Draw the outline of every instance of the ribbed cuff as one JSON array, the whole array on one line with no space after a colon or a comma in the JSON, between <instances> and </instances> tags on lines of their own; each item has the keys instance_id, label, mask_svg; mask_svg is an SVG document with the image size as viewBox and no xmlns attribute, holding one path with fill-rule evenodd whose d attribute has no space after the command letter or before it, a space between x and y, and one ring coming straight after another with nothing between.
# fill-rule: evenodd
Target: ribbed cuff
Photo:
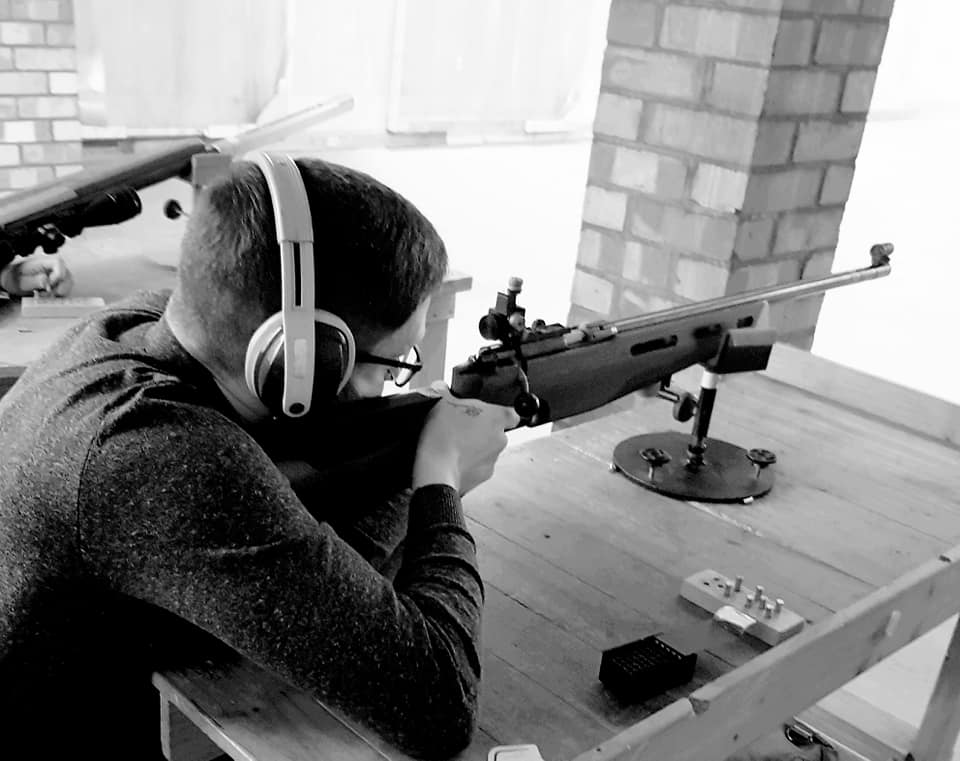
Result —
<instances>
[{"instance_id":1,"label":"ribbed cuff","mask_svg":"<svg viewBox=\"0 0 960 761\"><path fill-rule=\"evenodd\" d=\"M463 513L459 494L452 486L444 484L431 484L420 487L414 492L410 500L409 519L409 531L421 530L433 526L443 524L452 524L466 529L466 523Z\"/></svg>"}]
</instances>

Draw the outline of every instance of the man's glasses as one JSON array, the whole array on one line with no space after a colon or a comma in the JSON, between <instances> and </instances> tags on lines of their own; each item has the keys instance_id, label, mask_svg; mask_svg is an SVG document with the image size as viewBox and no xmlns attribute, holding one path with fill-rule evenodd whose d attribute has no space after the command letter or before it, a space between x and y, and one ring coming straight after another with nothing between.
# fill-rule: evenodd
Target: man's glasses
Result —
<instances>
[{"instance_id":1,"label":"man's glasses","mask_svg":"<svg viewBox=\"0 0 960 761\"><path fill-rule=\"evenodd\" d=\"M423 367L419 346L413 345L406 355L399 358L387 358L375 355L362 351L357 351L356 362L381 365L387 367L386 378L399 387L405 386Z\"/></svg>"}]
</instances>

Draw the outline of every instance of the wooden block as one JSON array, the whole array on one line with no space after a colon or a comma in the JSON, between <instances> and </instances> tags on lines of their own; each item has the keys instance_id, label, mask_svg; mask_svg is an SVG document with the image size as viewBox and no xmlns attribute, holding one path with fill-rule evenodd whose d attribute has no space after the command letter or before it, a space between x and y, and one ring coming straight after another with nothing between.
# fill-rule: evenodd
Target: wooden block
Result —
<instances>
[{"instance_id":1,"label":"wooden block","mask_svg":"<svg viewBox=\"0 0 960 761\"><path fill-rule=\"evenodd\" d=\"M711 569L707 569L692 575L683 581L680 594L683 598L713 614L722 607L730 606L756 620L746 628L746 632L768 644L775 645L799 632L805 624L805 619L786 607L768 617L763 612L756 601L757 590L742 586L739 591L733 591L735 581ZM729 584L730 596L726 596L726 591ZM748 605L748 598L755 601Z\"/></svg>"},{"instance_id":2,"label":"wooden block","mask_svg":"<svg viewBox=\"0 0 960 761\"><path fill-rule=\"evenodd\" d=\"M30 297L24 297L21 302L21 318L74 318L81 317L106 307L105 299L98 297L54 297L41 295Z\"/></svg>"}]
</instances>

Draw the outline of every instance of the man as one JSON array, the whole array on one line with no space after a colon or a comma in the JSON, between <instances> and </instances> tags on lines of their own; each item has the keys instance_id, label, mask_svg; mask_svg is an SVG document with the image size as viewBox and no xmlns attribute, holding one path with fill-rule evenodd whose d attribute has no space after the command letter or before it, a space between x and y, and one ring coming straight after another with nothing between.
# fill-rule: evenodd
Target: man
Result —
<instances>
[{"instance_id":1,"label":"man","mask_svg":"<svg viewBox=\"0 0 960 761\"><path fill-rule=\"evenodd\" d=\"M184 235L177 285L169 294L141 294L81 321L28 370L0 402L0 705L5 750L26 745L32 758L68 758L84 751L99 759L159 757L159 700L149 681L153 669L185 664L224 644L377 730L410 754L436 758L450 756L468 743L475 726L480 663L479 636L483 590L460 496L488 478L518 416L511 409L441 396L420 435L408 493L370 506L359 487L312 495L312 515L256 438L269 413L243 380L248 338L280 305L280 259L267 186L257 166L242 162L199 198ZM359 350L387 359L405 354L424 335L427 299L446 268L446 249L433 227L412 204L363 173L305 158L298 162L314 218L317 306L337 314L351 327ZM357 365L344 397L378 396L393 368L370 361ZM324 440L323 416L318 413L311 439Z\"/></svg>"}]
</instances>

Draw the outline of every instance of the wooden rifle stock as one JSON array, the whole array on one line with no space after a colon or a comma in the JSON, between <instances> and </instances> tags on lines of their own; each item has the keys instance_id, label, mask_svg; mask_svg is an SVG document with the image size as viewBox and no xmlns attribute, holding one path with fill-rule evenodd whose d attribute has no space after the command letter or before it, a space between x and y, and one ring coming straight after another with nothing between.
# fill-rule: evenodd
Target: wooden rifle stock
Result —
<instances>
[{"instance_id":1,"label":"wooden rifle stock","mask_svg":"<svg viewBox=\"0 0 960 761\"><path fill-rule=\"evenodd\" d=\"M454 369L450 387L454 396L516 407L528 426L541 425L593 410L628 394L668 380L671 375L693 365L710 363L732 331L762 330L766 306L890 274L891 243L872 246L870 267L738 294L617 321L603 321L577 326L534 324L532 328L510 326L510 308L519 309L505 294L499 294L498 308L488 315L506 331L499 340ZM263 444L276 460L303 460L312 467L312 476L301 483L300 496L331 488L347 493L372 482L386 494L408 487L420 432L437 398L414 392L372 399L341 402L314 408L306 418L281 423ZM321 441L313 452L294 451L295 441ZM775 333L768 330L770 343L775 340Z\"/></svg>"}]
</instances>

